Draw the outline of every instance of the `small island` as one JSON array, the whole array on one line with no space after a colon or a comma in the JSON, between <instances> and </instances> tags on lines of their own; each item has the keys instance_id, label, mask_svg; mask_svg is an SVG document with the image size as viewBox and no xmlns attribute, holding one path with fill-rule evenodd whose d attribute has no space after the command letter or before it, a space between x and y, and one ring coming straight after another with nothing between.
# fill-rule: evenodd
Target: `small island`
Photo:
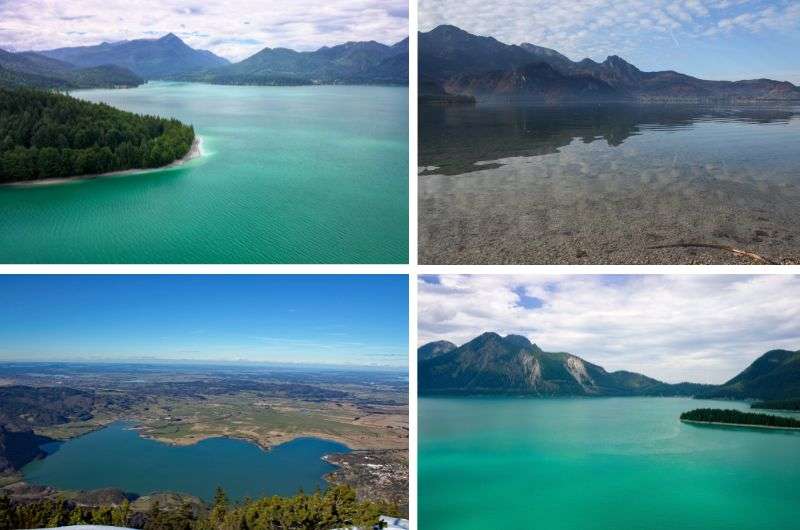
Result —
<instances>
[{"instance_id":1,"label":"small island","mask_svg":"<svg viewBox=\"0 0 800 530\"><path fill-rule=\"evenodd\" d=\"M26 88L0 88L0 184L6 184L97 175L123 171L164 167L197 151L194 128L177 120L136 114L119 110L104 104L92 103L58 93Z\"/></svg>"},{"instance_id":2,"label":"small island","mask_svg":"<svg viewBox=\"0 0 800 530\"><path fill-rule=\"evenodd\" d=\"M681 414L680 420L689 423L752 427L778 429L796 429L800 430L800 421L793 418L772 415L760 413L752 413L729 409L695 409Z\"/></svg>"}]
</instances>

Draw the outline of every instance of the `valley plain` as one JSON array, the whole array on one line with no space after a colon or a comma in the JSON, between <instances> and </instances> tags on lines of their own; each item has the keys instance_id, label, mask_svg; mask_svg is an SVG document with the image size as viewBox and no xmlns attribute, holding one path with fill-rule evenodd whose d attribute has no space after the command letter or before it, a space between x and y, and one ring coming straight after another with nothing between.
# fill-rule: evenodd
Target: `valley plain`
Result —
<instances>
[{"instance_id":1,"label":"valley plain","mask_svg":"<svg viewBox=\"0 0 800 530\"><path fill-rule=\"evenodd\" d=\"M192 446L224 437L251 442L267 452L288 443L309 439L328 440L346 450L344 454L322 455L333 464L325 477L331 482L349 484L367 499L399 506L401 510L408 510L408 419L407 382L403 373L394 371L333 369L171 365L31 364L4 364L4 386L0 387L1 422L8 431L29 432L46 440L65 443L89 433L101 432L123 420L141 437L175 446ZM30 487L23 488L18 482L25 481L25 464L39 457L37 472L46 472L48 457L39 449L41 439L33 447L19 443L14 449L6 443L4 481L12 489L32 496ZM208 482L227 476L208 469L212 476L199 479L206 491L216 485ZM303 453L296 460L297 473L283 472L287 479L302 475ZM41 496L55 495L45 484L37 483ZM169 490L170 479L165 477L159 490ZM297 493L289 483L281 494ZM146 496L154 491L123 491ZM258 493L269 493L269 477L265 489ZM343 471L335 471L341 461ZM108 483L106 489L120 486Z\"/></svg>"}]
</instances>

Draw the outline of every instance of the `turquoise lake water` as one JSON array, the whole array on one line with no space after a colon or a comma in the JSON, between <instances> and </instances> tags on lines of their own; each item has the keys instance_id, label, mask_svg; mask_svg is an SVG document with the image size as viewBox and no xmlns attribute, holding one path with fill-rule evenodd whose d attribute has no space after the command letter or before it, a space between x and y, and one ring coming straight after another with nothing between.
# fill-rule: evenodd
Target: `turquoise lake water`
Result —
<instances>
[{"instance_id":1,"label":"turquoise lake water","mask_svg":"<svg viewBox=\"0 0 800 530\"><path fill-rule=\"evenodd\" d=\"M343 86L284 87L239 87L184 83L153 82L134 89L74 91L75 96L130 111L177 118L194 126L208 155L180 167L122 177L103 178L30 188L0 188L0 263L406 263L408 258L408 88Z\"/></svg>"},{"instance_id":2,"label":"turquoise lake water","mask_svg":"<svg viewBox=\"0 0 800 530\"><path fill-rule=\"evenodd\" d=\"M747 408L747 404L677 398L532 399L520 398L423 398L419 404L419 528L423 530L521 529L586 530L644 529L649 530L800 529L800 432L694 426L679 422L679 413L699 407Z\"/></svg>"},{"instance_id":3,"label":"turquoise lake water","mask_svg":"<svg viewBox=\"0 0 800 530\"><path fill-rule=\"evenodd\" d=\"M26 465L22 470L26 481L36 484L50 485L60 489L83 490L112 487L142 496L159 490L188 493L210 501L217 486L222 486L232 499L273 495L293 495L301 489L309 493L316 488L324 489L327 485L323 477L337 468L321 459L325 454L349 452L349 448L342 444L315 438L299 438L264 451L254 444L240 440L225 438L212 438L187 446L175 446L140 437L136 431L124 423L115 423L103 429L48 448L56 451L45 458Z\"/></svg>"}]
</instances>

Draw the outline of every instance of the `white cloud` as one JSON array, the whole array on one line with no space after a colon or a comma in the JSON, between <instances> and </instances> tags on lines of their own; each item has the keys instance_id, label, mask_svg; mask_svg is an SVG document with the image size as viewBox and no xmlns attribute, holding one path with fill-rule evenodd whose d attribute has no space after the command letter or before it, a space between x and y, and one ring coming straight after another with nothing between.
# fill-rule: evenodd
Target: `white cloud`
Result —
<instances>
[{"instance_id":1,"label":"white cloud","mask_svg":"<svg viewBox=\"0 0 800 530\"><path fill-rule=\"evenodd\" d=\"M119 0L78 0L67 2L54 2L50 0L0 0L0 48L17 50L46 49L64 46L87 45L129 39L158 37L173 32L195 48L208 49L231 60L240 60L266 47L287 47L300 50L311 50L348 41L375 40L386 43L394 43L408 36L407 0L330 0L323 2L312 0L287 0L264 2L253 0L241 1L205 0L201 2L188 0L141 0L134 2Z\"/></svg>"},{"instance_id":2,"label":"white cloud","mask_svg":"<svg viewBox=\"0 0 800 530\"><path fill-rule=\"evenodd\" d=\"M460 345L484 331L524 334L546 351L567 351L611 370L628 369L671 382L687 381L720 383L737 374L762 353L775 348L800 349L800 277L781 275L744 276L740 275L650 276L609 277L572 275L563 277L494 275L490 276L442 276L439 284L419 280L419 343L445 339ZM541 307L522 307L520 292L541 301Z\"/></svg>"},{"instance_id":3,"label":"white cloud","mask_svg":"<svg viewBox=\"0 0 800 530\"><path fill-rule=\"evenodd\" d=\"M795 0L623 0L499 0L490 3L482 0L419 0L420 31L427 31L441 24L452 24L479 35L492 36L503 42L514 44L529 42L556 49L576 61L588 56L599 61L612 54L630 55L643 46L668 48L679 41L698 39L740 30L755 33L766 31L796 31L800 26L800 3Z\"/></svg>"},{"instance_id":4,"label":"white cloud","mask_svg":"<svg viewBox=\"0 0 800 530\"><path fill-rule=\"evenodd\" d=\"M713 36L721 34L728 34L737 30L741 30L756 33L767 31L779 31L796 30L800 25L800 3L793 3L781 9L775 6L769 6L757 11L739 14L735 16L722 18L715 24L702 33L707 36Z\"/></svg>"}]
</instances>

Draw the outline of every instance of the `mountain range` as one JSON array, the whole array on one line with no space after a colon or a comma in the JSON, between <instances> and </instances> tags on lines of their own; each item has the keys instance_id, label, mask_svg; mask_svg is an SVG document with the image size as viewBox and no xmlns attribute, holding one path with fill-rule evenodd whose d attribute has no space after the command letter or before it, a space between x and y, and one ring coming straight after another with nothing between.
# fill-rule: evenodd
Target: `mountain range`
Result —
<instances>
[{"instance_id":1,"label":"mountain range","mask_svg":"<svg viewBox=\"0 0 800 530\"><path fill-rule=\"evenodd\" d=\"M0 85L63 89L98 87L138 86L147 80L181 80L221 84L258 85L356 84L408 84L408 38L391 46L375 42L350 42L309 52L300 52L284 48L266 48L238 63L232 63L208 51L193 49L175 35L170 33L158 39L141 39L101 44L92 46L68 47L49 50L13 53L0 50Z\"/></svg>"},{"instance_id":2,"label":"mountain range","mask_svg":"<svg viewBox=\"0 0 800 530\"><path fill-rule=\"evenodd\" d=\"M421 393L492 393L529 394L545 396L569 395L574 396L601 396L694 395L709 388L705 385L689 384L671 385L634 372L622 371L610 372L577 356L562 352L545 352L525 337L518 335L501 336L493 332L486 332L459 347L451 348L439 346L438 353L431 354L429 344L419 348L427 352L426 359L419 362L419 387Z\"/></svg>"},{"instance_id":3,"label":"mountain range","mask_svg":"<svg viewBox=\"0 0 800 530\"><path fill-rule=\"evenodd\" d=\"M110 64L125 68L146 79L159 79L226 65L230 62L205 50L197 50L190 47L174 34L170 33L158 39L141 39L109 43L105 41L99 45L61 48L36 52L41 55L82 67L93 67Z\"/></svg>"},{"instance_id":4,"label":"mountain range","mask_svg":"<svg viewBox=\"0 0 800 530\"><path fill-rule=\"evenodd\" d=\"M451 393L456 394L524 394L543 396L690 396L708 398L734 398L785 399L800 396L800 351L773 350L763 355L742 373L720 386L691 383L670 384L630 371L608 371L573 354L562 352L545 352L525 337L518 335L501 336L493 332L486 332L459 347L445 340L425 344L418 349L418 372L419 390L421 394Z\"/></svg>"},{"instance_id":5,"label":"mountain range","mask_svg":"<svg viewBox=\"0 0 800 530\"><path fill-rule=\"evenodd\" d=\"M440 97L442 93L458 96L470 96L480 99L528 99L549 102L575 101L702 101L718 99L772 101L800 100L800 89L791 83L764 79L736 81L707 81L673 71L644 72L615 54L600 63L587 58L577 62L554 50L529 43L510 46L491 37L477 36L451 25L442 25L428 32L419 34L419 76L421 97Z\"/></svg>"},{"instance_id":6,"label":"mountain range","mask_svg":"<svg viewBox=\"0 0 800 530\"><path fill-rule=\"evenodd\" d=\"M323 47L315 51L300 52L285 48L266 48L241 62L190 74L182 77L187 80L226 84L286 85L299 84L408 84L408 38L390 46L373 41L363 42L351 42L331 47Z\"/></svg>"}]
</instances>

